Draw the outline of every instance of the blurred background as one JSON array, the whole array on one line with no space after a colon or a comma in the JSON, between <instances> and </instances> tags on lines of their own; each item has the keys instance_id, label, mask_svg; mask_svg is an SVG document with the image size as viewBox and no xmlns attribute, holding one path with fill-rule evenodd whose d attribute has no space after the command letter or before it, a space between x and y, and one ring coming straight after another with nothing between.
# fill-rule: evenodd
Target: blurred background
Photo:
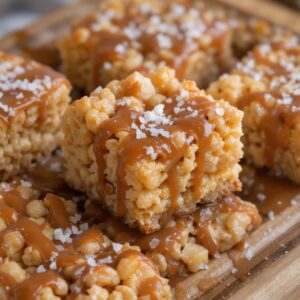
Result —
<instances>
[{"instance_id":1,"label":"blurred background","mask_svg":"<svg viewBox=\"0 0 300 300\"><path fill-rule=\"evenodd\" d=\"M0 0L0 37L10 32L20 29L35 19L61 6L80 1L78 0ZM277 2L287 5L300 10L300 0L278 0ZM243 0L236 0L241 1Z\"/></svg>"},{"instance_id":2,"label":"blurred background","mask_svg":"<svg viewBox=\"0 0 300 300\"><path fill-rule=\"evenodd\" d=\"M45 14L50 12L63 5L77 2L80 0L0 0L0 37L10 32L20 29L37 18Z\"/></svg>"}]
</instances>

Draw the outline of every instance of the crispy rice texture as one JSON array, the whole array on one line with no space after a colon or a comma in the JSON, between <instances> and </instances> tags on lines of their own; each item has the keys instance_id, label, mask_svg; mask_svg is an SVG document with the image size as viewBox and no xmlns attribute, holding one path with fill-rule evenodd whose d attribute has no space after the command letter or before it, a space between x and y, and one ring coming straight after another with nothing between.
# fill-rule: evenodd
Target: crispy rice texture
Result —
<instances>
[{"instance_id":1,"label":"crispy rice texture","mask_svg":"<svg viewBox=\"0 0 300 300\"><path fill-rule=\"evenodd\" d=\"M104 299L115 300L120 299L133 300L144 296L146 300L154 293L164 300L171 299L171 291L167 280L161 277L155 264L148 258L141 253L138 247L127 244L114 243L97 228L89 225L82 220L74 202L51 194L42 197L37 190L30 187L30 183L22 181L13 184L0 183L0 192L5 201L0 210L9 208L14 217L12 222L9 218L0 217L1 254L0 261L0 299L5 300L11 299L10 291L15 297L14 299L22 299L25 294L30 298L50 300L68 299L85 300ZM24 211L20 214L17 209L19 205L11 205L5 202L12 195L24 204ZM33 227L36 233L32 236L30 228L20 231L20 225L14 226L20 221ZM72 247L73 251L68 262L64 263L63 257L68 257L68 252L63 256L64 247ZM76 255L79 266L73 263L72 255ZM46 252L40 243L49 245ZM54 250L52 255L48 254L50 245ZM56 214L60 211L60 217L54 216L53 208ZM57 222L62 222L67 225L60 227ZM151 282L156 284L150 288ZM46 277L51 280L42 279ZM108 253L106 249L111 249ZM116 255L114 259L111 255ZM13 282L12 286L8 282Z\"/></svg>"},{"instance_id":2,"label":"crispy rice texture","mask_svg":"<svg viewBox=\"0 0 300 300\"><path fill-rule=\"evenodd\" d=\"M184 217L173 217L165 227L149 235L142 234L111 217L106 213L98 210L100 209L91 201L85 201L85 208L84 217L92 223L97 223L104 232L115 242L125 242L130 241L134 245L140 245L142 252L154 261L158 266L160 271L164 276L169 277L190 273L194 273L206 268L211 258L221 253L229 250L237 244L245 239L248 233L259 226L261 222L261 218L257 209L252 203L243 201L238 197L234 195L230 195L220 199L215 205L204 205L196 212ZM203 240L199 239L199 228L206 226L209 235ZM214 241L215 249L209 247L210 243L209 240ZM229 207L225 210L223 207Z\"/></svg>"},{"instance_id":3,"label":"crispy rice texture","mask_svg":"<svg viewBox=\"0 0 300 300\"><path fill-rule=\"evenodd\" d=\"M275 88L287 99L292 93L299 93L300 55L295 53L299 52L299 42L297 38L292 38L285 44L287 48L281 47L278 49L274 48L269 44L264 44L255 48L266 60L276 64L280 63L287 71L287 79L282 79L282 76L268 75L270 72L270 67L262 63L255 64L252 52L246 57L228 74L223 75L219 80L211 84L207 91L211 95L216 99L223 99L234 105L238 106L241 97L254 93L267 92ZM274 149L274 158L272 164L268 163L265 151L270 140L266 141L266 136L262 127L262 122L265 112L265 107L260 103L256 101L252 101L243 107L244 112L243 127L244 134L242 139L244 146L245 156L250 163L259 168L265 167L269 167L275 174L287 177L300 184L300 145L299 141L300 133L300 125L297 119L292 127L288 128L287 139L287 145L283 148L279 147ZM271 96L268 102L268 109L274 110L284 103ZM293 110L299 109L297 103L294 107L287 108Z\"/></svg>"},{"instance_id":4,"label":"crispy rice texture","mask_svg":"<svg viewBox=\"0 0 300 300\"><path fill-rule=\"evenodd\" d=\"M64 116L62 124L64 136L62 147L66 163L66 180L73 187L88 194L91 198L107 207L115 216L119 216L117 206L116 193L118 189L116 169L118 165L118 148L123 136L121 131L117 136L106 141L105 168L105 180L112 189L112 193L103 198L99 197L97 190L99 185L99 172L93 147L98 129L102 122L114 116L118 107L127 101L132 109L143 112L145 103L153 106L163 102L167 97L171 97L182 90L188 90L191 95L207 97L204 91L200 91L192 81L179 82L175 77L173 70L163 67L145 77L136 72L131 75L124 80L111 82L106 88L95 90L91 95L74 102L67 110ZM196 168L197 144L191 143L183 160L178 163L178 176L179 194L177 200L175 215L195 211L197 203L213 202L223 194L227 194L231 191L240 189L240 183L238 177L240 170L239 160L242 156L242 146L240 139L242 134L241 127L242 112L231 106L226 101L218 101L216 108L208 112L206 118L213 128L207 149L204 156L203 175L200 190L200 196L196 199L184 196L192 189L193 172ZM126 213L122 220L131 226L136 226L145 232L151 232L160 228L160 219L167 210L171 203L169 189L166 183L167 175L164 163L146 157L127 167L125 179L127 186L125 201ZM177 142L182 144L182 135L178 132ZM131 86L135 87L134 92L130 91ZM122 94L131 96L123 98ZM210 102L215 103L213 99L209 98Z\"/></svg>"},{"instance_id":5,"label":"crispy rice texture","mask_svg":"<svg viewBox=\"0 0 300 300\"><path fill-rule=\"evenodd\" d=\"M232 46L232 28L225 22L221 21L217 13L213 9L209 9L202 3L196 6L190 1L172 1L109 0L103 2L97 11L75 24L69 33L60 43L60 51L63 62L64 72L74 85L90 92L99 85L103 86L115 79L123 79L136 70L151 70L160 65L165 64L176 69L178 64L178 76L196 81L199 86L203 87L216 78L233 63ZM180 45L174 46L175 41L178 37ZM193 44L197 51L188 50ZM151 40L144 39L147 35L151 35ZM182 46L185 50L177 50Z\"/></svg>"},{"instance_id":6,"label":"crispy rice texture","mask_svg":"<svg viewBox=\"0 0 300 300\"><path fill-rule=\"evenodd\" d=\"M33 161L39 160L43 157L49 154L60 145L62 134L60 126L61 118L70 101L69 92L70 94L70 84L65 80L55 86L43 94L43 99L39 99L44 107L45 116L40 122L40 110L39 105L32 105L15 111L13 107L6 106L1 102L1 98L3 94L2 88L5 94L6 88L13 89L16 84L17 80L19 81L21 88L16 88L16 96L25 93L25 97L20 97L19 101L26 103L26 89L35 92L33 83L31 88L26 82L26 78L21 80L6 79L6 74L10 72L10 76L24 64L24 59L0 52L0 94L1 109L6 109L11 111L8 124L0 122L0 179L6 179L29 167ZM43 70L42 66L33 62L28 62L34 68ZM52 82L46 77L48 84L52 84L57 79L52 77ZM45 76L47 76L47 70L45 67Z\"/></svg>"}]
</instances>

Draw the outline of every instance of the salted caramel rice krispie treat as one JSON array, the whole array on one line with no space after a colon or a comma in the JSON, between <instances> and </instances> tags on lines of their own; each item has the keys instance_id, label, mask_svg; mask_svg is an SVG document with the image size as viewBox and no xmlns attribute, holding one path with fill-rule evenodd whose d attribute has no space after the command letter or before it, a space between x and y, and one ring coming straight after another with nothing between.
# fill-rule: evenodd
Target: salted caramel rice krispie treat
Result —
<instances>
[{"instance_id":1,"label":"salted caramel rice krispie treat","mask_svg":"<svg viewBox=\"0 0 300 300\"><path fill-rule=\"evenodd\" d=\"M61 117L65 110L70 100L69 95L70 89L70 85L64 76L55 72L51 69L29 60L14 56L6 53L0 52L0 178L5 179L14 175L22 169L29 167L33 160L37 160L47 154L50 154L60 143L62 136L60 128Z\"/></svg>"},{"instance_id":2,"label":"salted caramel rice krispie treat","mask_svg":"<svg viewBox=\"0 0 300 300\"><path fill-rule=\"evenodd\" d=\"M165 227L151 234L147 235L141 233L129 227L99 210L91 201L86 201L84 217L92 223L97 223L104 232L115 242L124 243L128 242L132 245L138 245L144 253L157 264L162 274L169 277L186 274L190 272L196 272L202 269L206 269L210 258L214 257L218 257L219 253L229 250L235 245L244 240L248 233L255 228L261 223L261 218L256 208L252 203L243 201L239 197L232 195L221 198L216 204L204 205L194 213L181 217L173 217Z\"/></svg>"},{"instance_id":3,"label":"salted caramel rice krispie treat","mask_svg":"<svg viewBox=\"0 0 300 300\"><path fill-rule=\"evenodd\" d=\"M300 145L299 141L300 131L300 44L294 39L287 43L280 43L264 44L256 48L236 66L229 75L224 75L217 82L212 83L208 91L213 97L227 100L231 104L236 106L245 112L243 123L245 154L247 159L257 167L269 167L275 174L287 177L300 184Z\"/></svg>"},{"instance_id":4,"label":"salted caramel rice krispie treat","mask_svg":"<svg viewBox=\"0 0 300 300\"><path fill-rule=\"evenodd\" d=\"M139 227L142 231L148 233L158 229L174 214L187 213L195 210L198 203L213 202L221 195L240 188L238 177L240 166L238 162L242 155L242 145L240 141L242 112L223 101L217 102L196 87L195 81L178 81L173 70L163 66L155 72L150 73L147 77L136 72L121 81L112 81L104 89L98 88L91 95L74 102L67 110L62 124L65 136L62 146L66 163L66 180L71 186L88 194L90 198L107 207L114 215L122 218L128 224Z\"/></svg>"},{"instance_id":5,"label":"salted caramel rice krispie treat","mask_svg":"<svg viewBox=\"0 0 300 300\"><path fill-rule=\"evenodd\" d=\"M214 10L206 8L203 2L196 7L191 0L162 1L158 0L104 0L99 9L74 25L69 34L61 41L60 49L64 72L75 86L91 91L99 85L103 86L113 79L123 79L135 70L142 71L152 69L160 65L166 65L175 69L178 78L195 80L200 87L216 79L222 71L232 65L233 59L231 52L231 28L227 23L220 20Z\"/></svg>"},{"instance_id":6,"label":"salted caramel rice krispie treat","mask_svg":"<svg viewBox=\"0 0 300 300\"><path fill-rule=\"evenodd\" d=\"M157 266L148 258L142 254L137 246L130 246L126 244L115 243L110 240L96 227L91 227L81 220L81 215L77 212L75 204L71 201L59 197L54 194L48 194L40 200L38 192L30 187L28 182L21 181L12 183L0 183L0 299L30 300L35 299L39 300L68 299L83 300L105 299L109 300L124 299L172 299L168 281L160 276Z\"/></svg>"}]
</instances>

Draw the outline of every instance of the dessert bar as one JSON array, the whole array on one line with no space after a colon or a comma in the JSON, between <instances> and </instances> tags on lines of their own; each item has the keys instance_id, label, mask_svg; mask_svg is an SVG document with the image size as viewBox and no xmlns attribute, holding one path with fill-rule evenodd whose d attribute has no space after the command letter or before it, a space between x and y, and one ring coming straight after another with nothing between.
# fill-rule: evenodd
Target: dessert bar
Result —
<instances>
[{"instance_id":1,"label":"dessert bar","mask_svg":"<svg viewBox=\"0 0 300 300\"><path fill-rule=\"evenodd\" d=\"M148 258L142 254L137 246L112 242L96 227L83 222L74 202L49 193L43 198L39 196L39 192L31 187L31 182L16 180L10 183L0 183L0 192L0 298L4 300L59 299L73 299L80 300L107 299L111 300L122 299L171 299L171 293L168 281L160 276L157 266Z\"/></svg>"},{"instance_id":2,"label":"dessert bar","mask_svg":"<svg viewBox=\"0 0 300 300\"><path fill-rule=\"evenodd\" d=\"M104 86L113 79L123 79L136 70L141 72L155 68L162 65L166 65L175 69L178 78L195 80L199 86L204 86L216 78L233 63L233 57L231 51L231 40L232 32L231 28L227 23L220 20L213 10L209 10L203 2L196 7L191 0L179 1L171 1L109 0L103 2L95 12L76 23L60 44L60 48L64 72L74 85L90 92L100 85Z\"/></svg>"},{"instance_id":3,"label":"dessert bar","mask_svg":"<svg viewBox=\"0 0 300 300\"><path fill-rule=\"evenodd\" d=\"M198 88L193 81L178 81L173 70L166 67L161 67L145 76L137 72L120 81L112 81L104 89L98 88L92 94L74 102L67 110L63 119L62 125L65 136L62 144L65 160L67 182L76 189L87 193L90 198L104 205L108 210L131 226L136 226L147 234L160 228L173 215L193 212L199 203L213 202L221 196L240 189L238 177L241 168L238 162L242 155L241 133L241 121L243 113L224 101L215 101Z\"/></svg>"},{"instance_id":4,"label":"dessert bar","mask_svg":"<svg viewBox=\"0 0 300 300\"><path fill-rule=\"evenodd\" d=\"M259 168L268 167L277 175L285 176L300 184L300 146L299 142L300 132L300 51L298 40L294 38L285 43L279 42L259 45L228 74L224 75L216 82L211 84L207 92L217 99L223 99L241 109L245 112L243 123L243 138L245 155L248 161Z\"/></svg>"},{"instance_id":5,"label":"dessert bar","mask_svg":"<svg viewBox=\"0 0 300 300\"><path fill-rule=\"evenodd\" d=\"M220 253L227 251L236 245L244 241L248 233L259 226L261 222L261 218L255 206L249 202L243 201L238 197L234 195L230 195L220 199L216 204L203 205L200 209L193 213L182 217L173 217L165 227L151 234L147 235L143 234L136 230L132 229L113 218L106 213L102 212L90 201L86 201L84 217L92 223L97 224L113 241L121 243L129 243L132 245L138 245L144 253L158 265L161 274L168 277L181 276L190 273L195 273L202 269L207 269L210 258L214 257L218 257Z\"/></svg>"},{"instance_id":6,"label":"dessert bar","mask_svg":"<svg viewBox=\"0 0 300 300\"><path fill-rule=\"evenodd\" d=\"M0 52L0 179L6 179L29 167L33 161L38 160L50 153L59 145L62 137L62 132L60 128L60 124L61 118L70 100L69 93L71 88L69 83L64 76L47 67L41 65L33 61L14 56L6 53Z\"/></svg>"}]
</instances>

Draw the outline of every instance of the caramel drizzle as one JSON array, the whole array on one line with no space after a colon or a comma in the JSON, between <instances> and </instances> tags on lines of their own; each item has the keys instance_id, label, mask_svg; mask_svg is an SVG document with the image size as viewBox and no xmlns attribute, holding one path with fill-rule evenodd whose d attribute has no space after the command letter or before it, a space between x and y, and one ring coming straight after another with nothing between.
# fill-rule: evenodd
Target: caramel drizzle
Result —
<instances>
[{"instance_id":1,"label":"caramel drizzle","mask_svg":"<svg viewBox=\"0 0 300 300\"><path fill-rule=\"evenodd\" d=\"M219 215L234 212L245 212L251 217L253 226L258 227L261 222L261 218L255 206L250 205L247 203L240 201L238 197L232 195L232 196L222 198L218 203L213 205L209 205L202 210L200 210L194 214L194 220L196 223L197 231L196 235L198 243L208 249L210 255L214 255L220 250L220 245L214 238L210 233L209 228L210 224L215 221ZM209 210L208 212L205 212L205 208Z\"/></svg>"},{"instance_id":2,"label":"caramel drizzle","mask_svg":"<svg viewBox=\"0 0 300 300\"><path fill-rule=\"evenodd\" d=\"M109 235L115 241L119 243L125 243L127 242L139 246L141 250L147 253L155 252L160 253L165 256L167 263L168 275L175 275L178 271L179 264L178 259L176 255L177 249L176 249L178 244L183 244L185 239L185 235L186 225L187 220L184 218L179 218L177 221L175 226L169 227L165 227L153 233L147 235L143 234L136 230L130 228L124 224L112 218L110 218L103 222L100 226L103 231Z\"/></svg>"},{"instance_id":3,"label":"caramel drizzle","mask_svg":"<svg viewBox=\"0 0 300 300\"><path fill-rule=\"evenodd\" d=\"M19 220L18 220L0 233L0 240L1 248L0 253L6 252L3 245L3 237L5 233L16 230L21 233L26 243L36 249L38 249L43 259L49 259L54 252L56 252L56 249L54 245L43 233L40 226L34 222L27 218L23 217L19 217Z\"/></svg>"},{"instance_id":4,"label":"caramel drizzle","mask_svg":"<svg viewBox=\"0 0 300 300\"><path fill-rule=\"evenodd\" d=\"M251 93L241 97L238 101L238 107L242 109L254 102L258 103L266 110L260 121L260 126L264 132L265 140L265 148L264 150L265 154L266 166L271 167L273 164L275 157L275 153L277 149L285 150L289 144L289 138L291 129L296 125L300 118L300 110L293 110L292 107L300 108L300 96L289 92L282 93L280 90L281 86L277 88L269 91ZM257 64L264 65L268 67L269 72L264 72L264 75L271 79L278 76L284 77L285 79L289 79L289 77L292 73L279 64L274 63L263 57L257 48L254 52L254 58ZM292 99L292 103L276 103L275 106L269 106L267 97L270 95L277 101L283 98L283 94L287 95ZM273 47L278 50L281 46L276 44ZM289 53L294 53L296 50L292 51L292 49L288 50L284 49ZM297 49L297 54L299 55L300 51Z\"/></svg>"},{"instance_id":5,"label":"caramel drizzle","mask_svg":"<svg viewBox=\"0 0 300 300\"><path fill-rule=\"evenodd\" d=\"M158 156L157 160L167 163L166 170L168 177L166 181L170 194L171 204L162 222L165 223L169 218L177 207L178 186L177 169L178 164L185 155L188 148L187 143L180 147L175 144L172 139L162 136L152 137L149 132L145 131L146 137L142 139L137 139L135 131L131 126L135 122L139 128L139 117L141 113L134 111L127 106L123 106L118 108L115 116L102 122L99 127L94 142L94 151L98 167L99 184L98 189L99 196L104 198L110 193L112 193L112 188L106 184L105 171L106 165L105 161L106 147L106 141L114 136L119 132L124 131L129 134L120 142L118 151L117 184L117 196L118 212L119 216L124 216L126 212L125 199L125 193L128 187L125 178L127 167L137 162L142 159L148 159L146 152L147 146L152 146ZM197 165L193 175L193 195L196 199L200 197L205 155L210 139L210 132L206 132L206 126L209 125L206 119L206 114L209 109L213 109L214 103L203 97L197 97L184 102L181 108L185 108L190 107L199 113L196 117L192 117L190 111L184 110L177 114L173 113L176 106L176 100L172 99L171 103L165 103L165 113L166 117L171 116L174 120L172 125L160 125L155 128L167 131L171 134L180 131L194 137L198 146L197 161Z\"/></svg>"},{"instance_id":6,"label":"caramel drizzle","mask_svg":"<svg viewBox=\"0 0 300 300\"><path fill-rule=\"evenodd\" d=\"M144 297L142 296L150 297L151 300L159 300L163 298L162 290L163 292L162 282L156 277L150 277L142 282L142 283L139 287L139 296Z\"/></svg>"},{"instance_id":7,"label":"caramel drizzle","mask_svg":"<svg viewBox=\"0 0 300 300\"><path fill-rule=\"evenodd\" d=\"M58 241L54 243L44 235L42 231L44 226L40 226L28 218L24 210L22 209L29 200L22 197L13 185L6 185L4 189L0 189L1 200L0 205L0 216L3 217L7 225L6 229L0 232L0 256L4 257L6 253L3 243L3 237L5 233L16 230L21 233L27 245L39 250L42 259L42 263L48 271L38 273L23 281L18 283L8 274L0 272L0 285L6 288L12 297L17 300L28 300L35 299L45 287L57 288L59 276L65 277L62 272L65 267L73 267L69 271L70 281L74 282L71 286L71 290L68 295L70 299L74 298L85 290L85 276L92 268L84 255L79 253L78 247L89 242L97 242L101 244L101 249L95 254L95 260L99 265L104 264L116 268L119 261L124 257L134 256L141 261L148 264L158 273L157 268L152 261L139 252L134 250L128 250L120 252L116 252L112 245L106 245L104 236L101 231L95 228L91 228L78 235L73 238L72 243L64 244ZM69 223L69 217L62 205L62 199L52 194L48 194L45 198L45 204L49 210L49 222L55 227L59 226L65 228ZM49 270L49 265L52 260L54 256L57 266L55 271ZM9 206L10 204L15 205L22 213L18 212L14 207ZM13 195L13 201L10 201L10 195ZM62 249L59 250L55 247L59 245ZM157 291L155 293L161 293Z\"/></svg>"},{"instance_id":8,"label":"caramel drizzle","mask_svg":"<svg viewBox=\"0 0 300 300\"><path fill-rule=\"evenodd\" d=\"M87 46L88 46L92 60L93 86L94 88L101 84L100 72L105 62L112 62L124 59L124 53L119 53L115 50L117 45L125 42L130 49L136 43L140 46L139 50L146 59L154 52L158 57L156 63L163 61L170 67L175 69L177 77L182 81L186 76L189 56L202 49L197 37L187 37L179 21L175 19L174 23L178 31L177 35L167 35L171 42L171 47L166 49L175 55L171 57L163 54L162 48L159 44L157 37L158 33L151 33L146 30L144 24L153 16L157 16L152 12L143 15L135 6L128 4L125 8L123 19L118 18L114 18L110 20L114 26L118 26L119 30L116 32L112 32L102 29L96 32L92 30L92 24L97 22L97 14L91 15L83 21L73 27L73 31L81 27L90 30L90 35ZM221 55L225 37L228 31L218 33L214 30L215 22L205 24L205 28L203 34L214 32L210 36L212 40L209 44L217 49L217 54ZM129 24L133 24L143 31L141 35L132 40L122 32ZM160 17L166 15L174 3L168 3L158 15ZM193 8L193 5L185 1L178 1L187 9ZM201 18L202 11L199 11L199 18ZM135 71L145 71L139 68Z\"/></svg>"},{"instance_id":9,"label":"caramel drizzle","mask_svg":"<svg viewBox=\"0 0 300 300\"><path fill-rule=\"evenodd\" d=\"M222 214L228 214L234 212L246 212L251 218L253 227L256 227L261 223L261 219L255 206L249 204L241 201L238 197L232 195L219 200L215 205L205 205L193 214L181 217L175 218L175 225L171 227L166 227L147 235L143 234L136 230L132 229L113 218L109 218L100 224L100 228L111 238L115 241L120 243L124 243L128 242L132 244L137 245L146 253L159 253L165 256L167 263L167 272L169 276L174 276L179 273L180 262L177 256L177 247L184 244L186 239L185 230L189 229L189 222L192 222L196 232L196 239L198 244L208 249L210 256L215 254L220 250L220 245L211 234L208 227Z\"/></svg>"},{"instance_id":10,"label":"caramel drizzle","mask_svg":"<svg viewBox=\"0 0 300 300\"><path fill-rule=\"evenodd\" d=\"M17 282L14 277L7 273L1 272L0 273L0 280L1 286L6 288L6 289L10 295L12 294L12 290L17 283Z\"/></svg>"},{"instance_id":11,"label":"caramel drizzle","mask_svg":"<svg viewBox=\"0 0 300 300\"><path fill-rule=\"evenodd\" d=\"M59 227L66 228L70 226L71 224L68 213L66 209L62 199L59 197L53 194L47 194L44 200L45 205L46 205L49 210L49 218L53 227Z\"/></svg>"},{"instance_id":12,"label":"caramel drizzle","mask_svg":"<svg viewBox=\"0 0 300 300\"><path fill-rule=\"evenodd\" d=\"M42 289L46 287L50 287L54 289L59 287L58 286L58 276L55 272L51 271L45 271L47 272L32 275L31 277L18 284L14 287L13 296L14 294L14 299L19 300L36 299L39 294L42 290Z\"/></svg>"},{"instance_id":13,"label":"caramel drizzle","mask_svg":"<svg viewBox=\"0 0 300 300\"><path fill-rule=\"evenodd\" d=\"M37 79L43 80L46 76L49 80L51 86L43 84L43 90L37 89L34 92L29 89L13 88L13 89L8 86L8 89L4 88L5 89L0 88L1 95L0 100L1 104L5 106L10 110L13 110L15 113L19 111L26 110L34 106L38 106L39 112L39 121L41 125L46 118L47 108L47 103L44 101L47 94L55 89L61 84L65 84L70 85L63 75L56 72L48 67L40 65L32 61L24 59L18 66L24 69L24 72L20 74L15 74L15 77L9 82L13 83L25 80L31 83ZM0 110L0 119L3 125L8 126L15 115L10 113L8 110L4 110L1 105ZM15 58L11 55L0 52L0 64L3 63L12 61L12 65ZM19 99L16 96L20 94L24 95ZM3 83L1 79L0 78L0 83ZM6 75L2 74L2 78Z\"/></svg>"}]
</instances>

